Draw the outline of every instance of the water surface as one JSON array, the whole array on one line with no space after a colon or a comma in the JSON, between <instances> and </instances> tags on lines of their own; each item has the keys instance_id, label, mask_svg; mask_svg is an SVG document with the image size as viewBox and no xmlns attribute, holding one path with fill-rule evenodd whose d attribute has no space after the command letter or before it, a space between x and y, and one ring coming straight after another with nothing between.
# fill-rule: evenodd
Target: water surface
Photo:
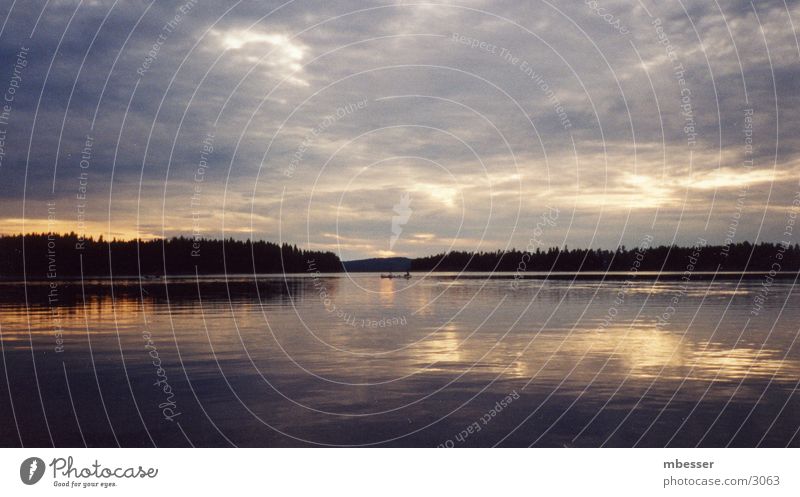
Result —
<instances>
[{"instance_id":1,"label":"water surface","mask_svg":"<svg viewBox=\"0 0 800 497\"><path fill-rule=\"evenodd\" d=\"M800 446L800 400L797 395L800 361L797 344L800 303L791 279L777 279L766 288L762 277L697 278L688 283L672 278L632 278L625 274L605 279L528 279L446 274L391 281L372 274L342 275L243 276L107 281L0 282L0 326L3 361L0 388L0 442L5 446L293 446L298 445L509 446Z\"/></svg>"}]
</instances>

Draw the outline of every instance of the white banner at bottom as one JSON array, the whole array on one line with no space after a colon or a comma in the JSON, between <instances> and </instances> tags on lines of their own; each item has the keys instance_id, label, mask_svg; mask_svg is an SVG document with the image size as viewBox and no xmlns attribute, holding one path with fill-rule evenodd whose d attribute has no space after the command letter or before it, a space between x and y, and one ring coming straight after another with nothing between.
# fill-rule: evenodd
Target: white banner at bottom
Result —
<instances>
[{"instance_id":1,"label":"white banner at bottom","mask_svg":"<svg viewBox=\"0 0 800 497\"><path fill-rule=\"evenodd\" d=\"M624 495L800 495L799 452L795 449L475 449L454 450L414 449L0 449L0 493L5 496L72 495L142 496L157 493L164 495L192 492L206 494L251 495L257 491L265 495L386 496L432 495L495 496L506 493L528 495L582 492Z\"/></svg>"}]
</instances>

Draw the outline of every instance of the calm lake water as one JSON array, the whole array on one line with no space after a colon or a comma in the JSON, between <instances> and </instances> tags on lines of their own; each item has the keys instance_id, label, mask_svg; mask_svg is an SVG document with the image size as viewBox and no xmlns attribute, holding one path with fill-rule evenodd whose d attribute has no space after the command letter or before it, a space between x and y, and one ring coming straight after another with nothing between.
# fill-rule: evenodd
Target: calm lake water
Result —
<instances>
[{"instance_id":1,"label":"calm lake water","mask_svg":"<svg viewBox=\"0 0 800 497\"><path fill-rule=\"evenodd\" d=\"M77 282L0 283L0 326L3 363L0 378L0 440L3 446L295 446L299 445L504 446L800 446L800 354L797 343L800 299L791 279L764 284L764 278L696 279L689 283L618 276L617 280L531 279L489 278L481 274L418 276L410 280L384 279L372 274L277 277L203 277L151 281Z\"/></svg>"}]
</instances>

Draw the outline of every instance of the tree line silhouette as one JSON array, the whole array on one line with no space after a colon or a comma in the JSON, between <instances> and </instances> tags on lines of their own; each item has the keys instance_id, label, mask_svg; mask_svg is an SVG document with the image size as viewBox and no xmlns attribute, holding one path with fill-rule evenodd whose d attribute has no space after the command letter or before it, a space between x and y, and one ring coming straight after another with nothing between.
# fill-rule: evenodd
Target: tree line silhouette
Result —
<instances>
[{"instance_id":1,"label":"tree line silhouette","mask_svg":"<svg viewBox=\"0 0 800 497\"><path fill-rule=\"evenodd\" d=\"M86 276L109 276L219 274L285 273L340 272L344 270L339 257L331 252L301 250L293 245L259 241L228 239L198 239L187 237L147 240L109 240L80 237L76 234L40 234L0 236L0 278L15 278L23 276L23 264L28 278L52 278ZM631 249L621 246L615 250L556 247L528 252L517 250L485 252L453 251L410 260L410 271L464 271L547 272L630 271L634 268L639 271L685 271L693 256L692 267L693 271L800 271L800 244L784 245L764 242L754 245L747 241L726 246L682 247L673 245Z\"/></svg>"},{"instance_id":2,"label":"tree line silhouette","mask_svg":"<svg viewBox=\"0 0 800 497\"><path fill-rule=\"evenodd\" d=\"M684 271L690 263L689 258L699 250L695 247L681 247L673 245L633 249L622 246L615 250L599 249L573 249L556 247L528 253L514 249L509 251L479 252L454 251L411 260L411 271L560 271L633 271L635 260L639 259L636 271ZM755 245L747 241L735 244L700 247L696 261L691 263L694 271L800 271L800 244L784 245L764 242Z\"/></svg>"},{"instance_id":3,"label":"tree line silhouette","mask_svg":"<svg viewBox=\"0 0 800 497\"><path fill-rule=\"evenodd\" d=\"M80 237L76 234L41 234L0 236L0 277L22 277L24 265L28 278L51 278L86 276L183 275L192 274L254 273L305 273L309 271L308 260L313 259L315 268L322 272L341 272L341 261L334 253L302 250L293 245L285 244L280 245L266 241L202 239L182 237L148 240L108 240Z\"/></svg>"}]
</instances>

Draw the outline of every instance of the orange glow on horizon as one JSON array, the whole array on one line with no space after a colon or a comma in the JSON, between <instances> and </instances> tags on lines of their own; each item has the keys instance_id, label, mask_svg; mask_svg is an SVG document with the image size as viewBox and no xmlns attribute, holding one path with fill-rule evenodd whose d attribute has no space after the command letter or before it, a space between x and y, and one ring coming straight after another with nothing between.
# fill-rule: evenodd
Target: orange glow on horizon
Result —
<instances>
[{"instance_id":1,"label":"orange glow on horizon","mask_svg":"<svg viewBox=\"0 0 800 497\"><path fill-rule=\"evenodd\" d=\"M17 218L5 218L0 220L0 235L7 236L42 234L52 233L64 235L74 233L81 235L85 238L97 239L101 236L105 239L114 239L126 241L131 240L150 240L163 238L162 236L150 233L144 233L133 230L121 229L109 231L107 225L104 228L102 223L90 223L89 229L79 230L74 223L60 222L53 222L45 218L31 218L27 219Z\"/></svg>"}]
</instances>

